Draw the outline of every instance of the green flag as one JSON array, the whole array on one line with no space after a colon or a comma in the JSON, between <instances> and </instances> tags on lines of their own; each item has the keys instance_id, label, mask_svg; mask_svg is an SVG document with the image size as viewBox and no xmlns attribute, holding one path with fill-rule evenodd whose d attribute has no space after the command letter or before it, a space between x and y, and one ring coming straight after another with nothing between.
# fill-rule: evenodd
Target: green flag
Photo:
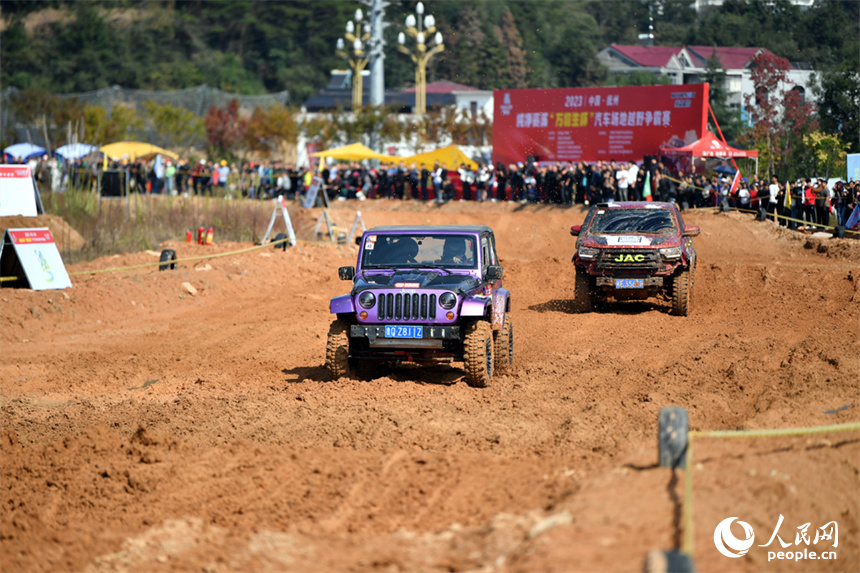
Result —
<instances>
[{"instance_id":1,"label":"green flag","mask_svg":"<svg viewBox=\"0 0 860 573\"><path fill-rule=\"evenodd\" d=\"M650 178L650 174L649 170L646 174L646 178L643 189L643 197L648 201L652 201L652 194Z\"/></svg>"}]
</instances>

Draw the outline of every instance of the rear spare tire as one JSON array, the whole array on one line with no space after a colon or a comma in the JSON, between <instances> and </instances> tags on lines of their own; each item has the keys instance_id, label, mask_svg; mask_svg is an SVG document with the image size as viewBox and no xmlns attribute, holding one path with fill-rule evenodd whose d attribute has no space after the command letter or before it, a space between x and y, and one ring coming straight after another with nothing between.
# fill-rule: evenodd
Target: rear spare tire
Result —
<instances>
[{"instance_id":1,"label":"rear spare tire","mask_svg":"<svg viewBox=\"0 0 860 573\"><path fill-rule=\"evenodd\" d=\"M481 320L470 324L467 328L464 343L464 359L466 374L466 380L469 386L476 387L487 387L492 378L493 372L493 335L491 326L488 322Z\"/></svg>"}]
</instances>

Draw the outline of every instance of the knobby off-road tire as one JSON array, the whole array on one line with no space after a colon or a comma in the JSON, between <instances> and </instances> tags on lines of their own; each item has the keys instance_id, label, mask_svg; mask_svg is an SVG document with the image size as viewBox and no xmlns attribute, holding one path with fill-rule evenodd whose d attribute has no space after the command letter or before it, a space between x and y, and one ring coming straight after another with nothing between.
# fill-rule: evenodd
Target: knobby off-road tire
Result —
<instances>
[{"instance_id":1,"label":"knobby off-road tire","mask_svg":"<svg viewBox=\"0 0 860 573\"><path fill-rule=\"evenodd\" d=\"M349 339L348 335L350 326L348 322L344 320L336 320L331 323L327 338L325 366L332 379L337 379L343 377L348 377L352 374L349 359Z\"/></svg>"},{"instance_id":2,"label":"knobby off-road tire","mask_svg":"<svg viewBox=\"0 0 860 573\"><path fill-rule=\"evenodd\" d=\"M507 374L512 370L514 348L513 329L511 317L507 313L501 330L494 332L494 348L493 352L494 358L494 366L496 374Z\"/></svg>"},{"instance_id":3,"label":"knobby off-road tire","mask_svg":"<svg viewBox=\"0 0 860 573\"><path fill-rule=\"evenodd\" d=\"M492 378L493 372L493 332L489 322L481 320L473 323L467 327L464 344L464 359L467 385L474 387L487 387Z\"/></svg>"},{"instance_id":4,"label":"knobby off-road tire","mask_svg":"<svg viewBox=\"0 0 860 573\"><path fill-rule=\"evenodd\" d=\"M593 296L590 277L585 273L577 271L575 275L574 311L578 313L585 313L592 312L594 308Z\"/></svg>"},{"instance_id":5,"label":"knobby off-road tire","mask_svg":"<svg viewBox=\"0 0 860 573\"><path fill-rule=\"evenodd\" d=\"M688 268L673 276L672 295L672 314L680 316L688 316L689 312L691 283L690 280L690 272Z\"/></svg>"},{"instance_id":6,"label":"knobby off-road tire","mask_svg":"<svg viewBox=\"0 0 860 573\"><path fill-rule=\"evenodd\" d=\"M697 259L693 258L691 262L690 269L689 268L690 276L689 282L691 290L695 282L696 271L697 263Z\"/></svg>"}]
</instances>

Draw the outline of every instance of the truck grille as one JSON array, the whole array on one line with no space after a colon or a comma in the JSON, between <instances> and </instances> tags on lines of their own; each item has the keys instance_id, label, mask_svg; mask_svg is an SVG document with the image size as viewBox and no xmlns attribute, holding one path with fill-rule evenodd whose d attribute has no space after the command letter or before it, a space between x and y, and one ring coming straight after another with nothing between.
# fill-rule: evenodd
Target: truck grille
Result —
<instances>
[{"instance_id":1,"label":"truck grille","mask_svg":"<svg viewBox=\"0 0 860 573\"><path fill-rule=\"evenodd\" d=\"M614 270L644 270L651 271L659 269L661 261L659 253L655 250L635 249L601 249L597 264L598 268Z\"/></svg>"},{"instance_id":2,"label":"truck grille","mask_svg":"<svg viewBox=\"0 0 860 573\"><path fill-rule=\"evenodd\" d=\"M380 294L378 298L377 315L379 320L424 320L436 318L437 295L433 294Z\"/></svg>"}]
</instances>

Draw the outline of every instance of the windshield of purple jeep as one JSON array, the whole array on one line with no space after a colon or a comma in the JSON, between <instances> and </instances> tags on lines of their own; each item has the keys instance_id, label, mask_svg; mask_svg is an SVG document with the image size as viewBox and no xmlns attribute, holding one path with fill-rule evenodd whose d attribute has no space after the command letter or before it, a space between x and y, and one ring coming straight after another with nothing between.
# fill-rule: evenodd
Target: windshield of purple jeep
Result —
<instances>
[{"instance_id":1,"label":"windshield of purple jeep","mask_svg":"<svg viewBox=\"0 0 860 573\"><path fill-rule=\"evenodd\" d=\"M370 234L365 236L363 253L360 268L365 269L417 268L475 269L477 262L475 237L467 235Z\"/></svg>"},{"instance_id":2,"label":"windshield of purple jeep","mask_svg":"<svg viewBox=\"0 0 860 573\"><path fill-rule=\"evenodd\" d=\"M677 234L677 226L669 210L665 209L614 209L601 209L596 212L589 229L590 234L638 233L653 234Z\"/></svg>"}]
</instances>

